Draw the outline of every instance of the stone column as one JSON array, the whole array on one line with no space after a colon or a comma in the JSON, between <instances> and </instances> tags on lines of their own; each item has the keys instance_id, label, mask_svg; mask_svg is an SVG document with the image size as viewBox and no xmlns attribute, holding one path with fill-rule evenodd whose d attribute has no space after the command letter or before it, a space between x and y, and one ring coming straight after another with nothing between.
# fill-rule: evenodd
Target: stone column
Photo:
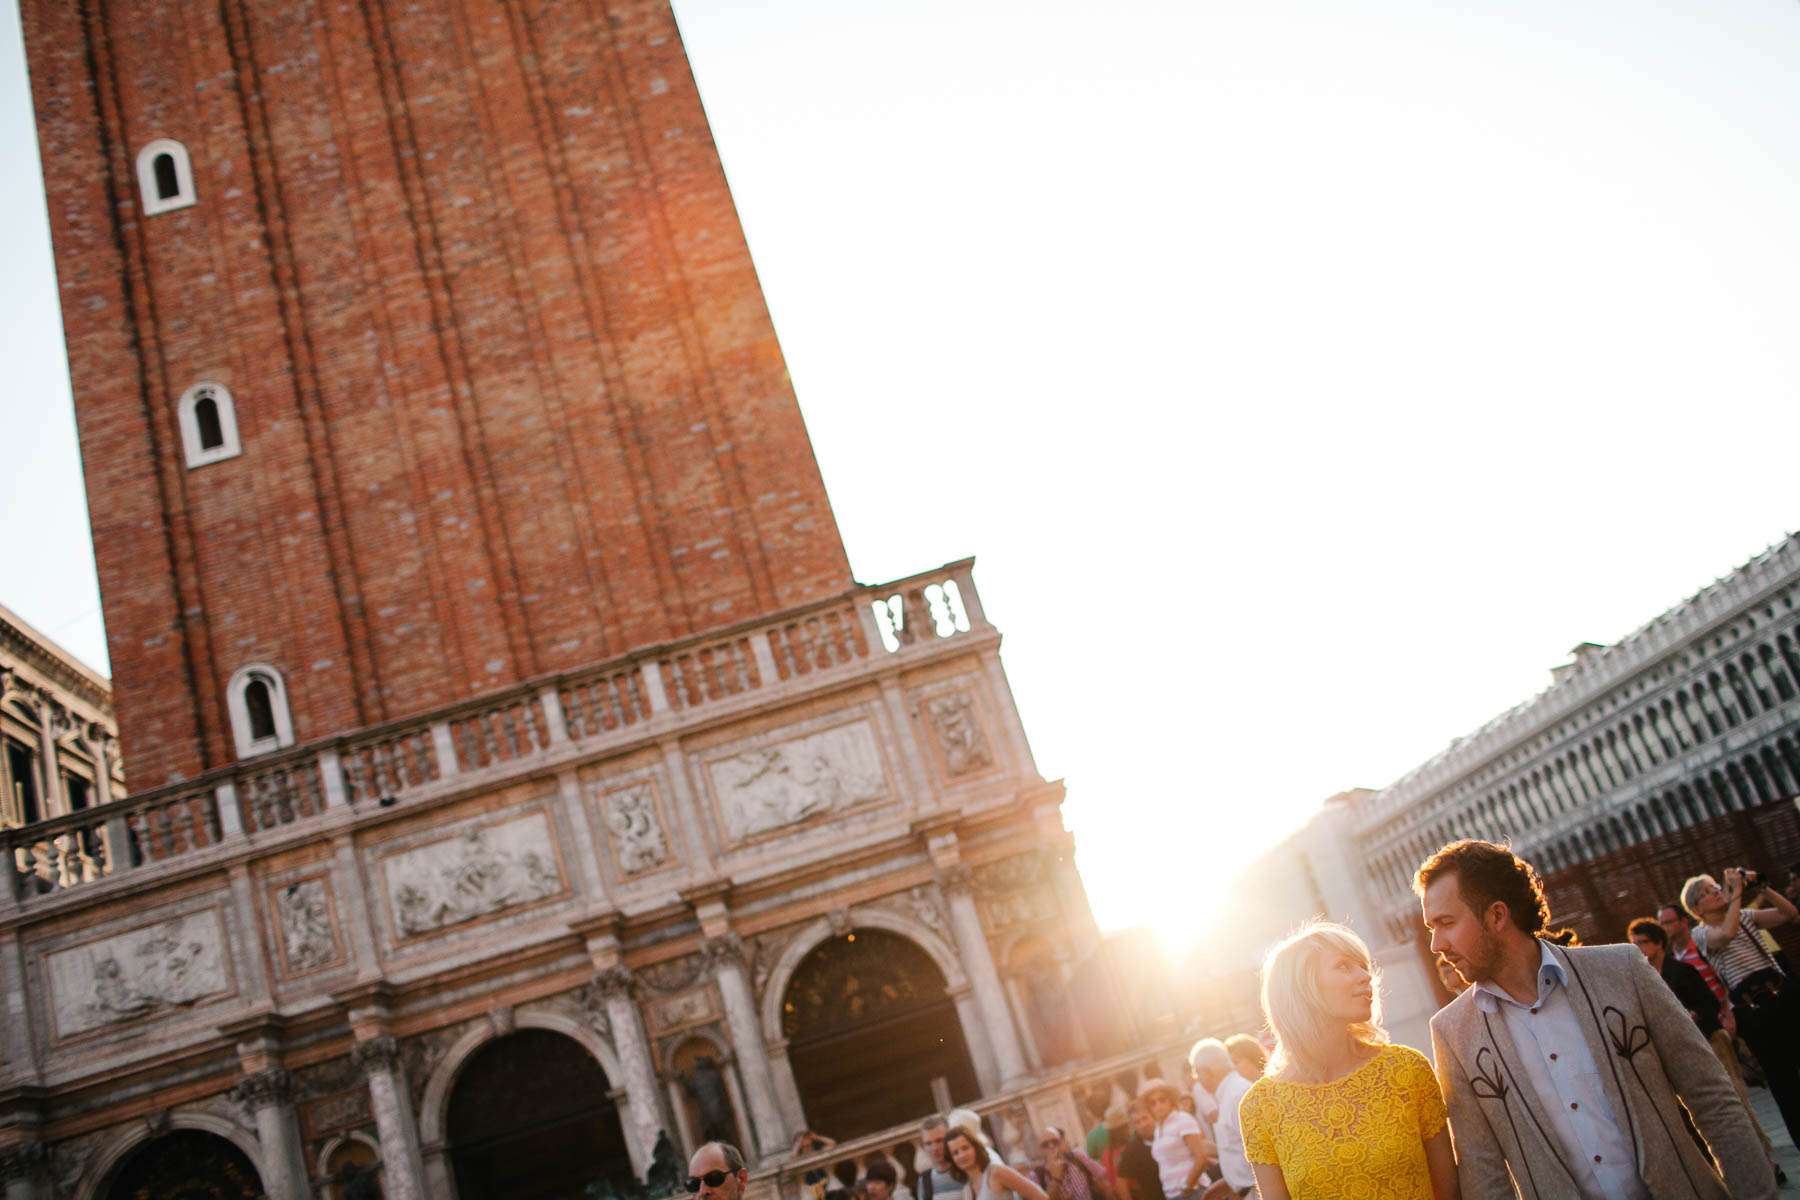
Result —
<instances>
[{"instance_id":1,"label":"stone column","mask_svg":"<svg viewBox=\"0 0 1800 1200\"><path fill-rule=\"evenodd\" d=\"M424 1173L416 1121L406 1087L396 1039L386 1034L356 1042L352 1048L352 1061L366 1076L381 1149L383 1194L391 1200L428 1200L422 1184Z\"/></svg>"},{"instance_id":2,"label":"stone column","mask_svg":"<svg viewBox=\"0 0 1800 1200\"><path fill-rule=\"evenodd\" d=\"M959 987L951 989L950 993L973 1065L981 1095L997 1094L1001 1089L1000 1073L995 1061L992 1043L971 986L965 982Z\"/></svg>"},{"instance_id":3,"label":"stone column","mask_svg":"<svg viewBox=\"0 0 1800 1200\"><path fill-rule=\"evenodd\" d=\"M652 1162L656 1139L662 1128L661 1111L654 1062L635 996L636 984L634 973L621 962L596 973L595 984L601 995L624 1078L623 1082L630 1109L626 1132L635 1147L634 1161L647 1165Z\"/></svg>"},{"instance_id":4,"label":"stone column","mask_svg":"<svg viewBox=\"0 0 1800 1200\"><path fill-rule=\"evenodd\" d=\"M773 1085L781 1116L788 1131L796 1134L808 1125L787 1050L787 1042L783 1039L767 1047Z\"/></svg>"},{"instance_id":5,"label":"stone column","mask_svg":"<svg viewBox=\"0 0 1800 1200\"><path fill-rule=\"evenodd\" d=\"M941 886L949 901L952 928L959 953L973 989L976 1003L991 1044L1003 1087L1011 1088L1029 1076L998 973L992 958L973 895L972 872L966 863L955 863L944 871Z\"/></svg>"},{"instance_id":6,"label":"stone column","mask_svg":"<svg viewBox=\"0 0 1800 1200\"><path fill-rule=\"evenodd\" d=\"M788 1147L771 1078L769 1058L762 1036L752 991L744 970L742 941L734 932L704 940L701 948L703 957L718 983L746 1094L756 1150L764 1161L782 1153Z\"/></svg>"},{"instance_id":7,"label":"stone column","mask_svg":"<svg viewBox=\"0 0 1800 1200\"><path fill-rule=\"evenodd\" d=\"M311 1200L312 1194L309 1171L292 1095L291 1077L285 1069L272 1068L244 1076L235 1087L236 1098L250 1109L254 1117L266 1172L264 1183L269 1200Z\"/></svg>"},{"instance_id":8,"label":"stone column","mask_svg":"<svg viewBox=\"0 0 1800 1200\"><path fill-rule=\"evenodd\" d=\"M61 716L66 725L66 717L57 703L46 692L39 696L36 711L39 721L41 795L40 800L41 817L45 820L67 812L66 799L62 796L59 755L57 749L56 728Z\"/></svg>"},{"instance_id":9,"label":"stone column","mask_svg":"<svg viewBox=\"0 0 1800 1200\"><path fill-rule=\"evenodd\" d=\"M51 1178L51 1154L49 1146L38 1142L22 1142L0 1149L0 1187L6 1200L53 1200L54 1190Z\"/></svg>"}]
</instances>

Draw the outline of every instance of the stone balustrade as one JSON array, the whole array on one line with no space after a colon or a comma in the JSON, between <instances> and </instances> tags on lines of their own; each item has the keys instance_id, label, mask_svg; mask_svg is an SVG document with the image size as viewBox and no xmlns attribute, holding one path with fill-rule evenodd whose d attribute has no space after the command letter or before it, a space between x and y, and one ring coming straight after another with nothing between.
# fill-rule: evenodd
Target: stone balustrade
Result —
<instances>
[{"instance_id":1,"label":"stone balustrade","mask_svg":"<svg viewBox=\"0 0 1800 1200\"><path fill-rule=\"evenodd\" d=\"M338 805L379 807L428 802L493 774L611 750L764 702L775 689L805 690L933 652L948 641L993 632L983 616L972 579L972 559L888 584L866 587L729 629L655 647L342 737L286 749L229 765L202 776L22 827L1 830L0 904L25 903L130 870L156 870L236 838L296 833Z\"/></svg>"}]
</instances>

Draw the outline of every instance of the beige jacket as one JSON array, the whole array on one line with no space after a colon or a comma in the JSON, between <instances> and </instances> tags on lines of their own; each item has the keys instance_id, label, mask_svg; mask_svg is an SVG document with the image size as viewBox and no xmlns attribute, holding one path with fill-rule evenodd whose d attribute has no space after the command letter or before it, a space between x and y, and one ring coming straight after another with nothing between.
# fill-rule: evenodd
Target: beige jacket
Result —
<instances>
[{"instance_id":1,"label":"beige jacket","mask_svg":"<svg viewBox=\"0 0 1800 1200\"><path fill-rule=\"evenodd\" d=\"M1777 1200L1773 1174L1734 1088L1696 1025L1639 950L1629 944L1550 949L1566 968L1570 997L1611 1104L1634 1143L1639 1174L1656 1200ZM1545 1133L1548 1116L1522 1070L1518 1050L1503 1021L1478 1009L1472 987L1436 1014L1431 1023L1436 1070L1449 1112L1463 1200L1498 1200L1518 1195L1530 1200L1579 1200L1580 1195L1557 1143ZM1683 1125L1679 1104L1684 1101L1724 1172L1723 1179Z\"/></svg>"}]
</instances>

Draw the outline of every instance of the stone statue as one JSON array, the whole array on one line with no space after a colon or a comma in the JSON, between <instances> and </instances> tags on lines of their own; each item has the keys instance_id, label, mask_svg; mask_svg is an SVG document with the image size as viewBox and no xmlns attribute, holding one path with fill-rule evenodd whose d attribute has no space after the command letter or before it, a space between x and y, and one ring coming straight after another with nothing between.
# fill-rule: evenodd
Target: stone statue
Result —
<instances>
[{"instance_id":1,"label":"stone statue","mask_svg":"<svg viewBox=\"0 0 1800 1200\"><path fill-rule=\"evenodd\" d=\"M345 1163L336 1174L335 1179L340 1186L343 1200L381 1200L382 1194L376 1172L373 1168L353 1163Z\"/></svg>"},{"instance_id":2,"label":"stone statue","mask_svg":"<svg viewBox=\"0 0 1800 1200\"><path fill-rule=\"evenodd\" d=\"M700 1134L703 1141L734 1141L736 1136L734 1119L728 1092L722 1072L713 1056L697 1056L693 1066L679 1077L683 1090L695 1101L700 1117Z\"/></svg>"},{"instance_id":3,"label":"stone statue","mask_svg":"<svg viewBox=\"0 0 1800 1200\"><path fill-rule=\"evenodd\" d=\"M660 1198L674 1195L682 1191L681 1169L676 1160L676 1151L665 1130L659 1130L650 1167L645 1179L645 1191L649 1197Z\"/></svg>"}]
</instances>

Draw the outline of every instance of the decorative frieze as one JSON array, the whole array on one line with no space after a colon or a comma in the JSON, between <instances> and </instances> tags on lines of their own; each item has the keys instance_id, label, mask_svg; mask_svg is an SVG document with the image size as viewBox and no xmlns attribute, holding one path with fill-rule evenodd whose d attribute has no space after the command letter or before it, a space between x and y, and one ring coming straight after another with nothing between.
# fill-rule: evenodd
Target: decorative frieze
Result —
<instances>
[{"instance_id":1,"label":"decorative frieze","mask_svg":"<svg viewBox=\"0 0 1800 1200\"><path fill-rule=\"evenodd\" d=\"M835 813L891 798L891 792L877 735L869 721L859 720L774 744L754 747L708 763L708 774L727 836L735 842L826 814Z\"/></svg>"},{"instance_id":2,"label":"decorative frieze","mask_svg":"<svg viewBox=\"0 0 1800 1200\"><path fill-rule=\"evenodd\" d=\"M222 923L218 910L209 909L51 953L44 961L57 1034L65 1037L125 1021L191 1006L229 993L233 983L225 961Z\"/></svg>"},{"instance_id":3,"label":"decorative frieze","mask_svg":"<svg viewBox=\"0 0 1800 1200\"><path fill-rule=\"evenodd\" d=\"M566 889L546 816L541 812L499 824L471 827L460 835L391 855L383 862L383 875L396 929L402 936L419 936L558 895Z\"/></svg>"}]
</instances>

